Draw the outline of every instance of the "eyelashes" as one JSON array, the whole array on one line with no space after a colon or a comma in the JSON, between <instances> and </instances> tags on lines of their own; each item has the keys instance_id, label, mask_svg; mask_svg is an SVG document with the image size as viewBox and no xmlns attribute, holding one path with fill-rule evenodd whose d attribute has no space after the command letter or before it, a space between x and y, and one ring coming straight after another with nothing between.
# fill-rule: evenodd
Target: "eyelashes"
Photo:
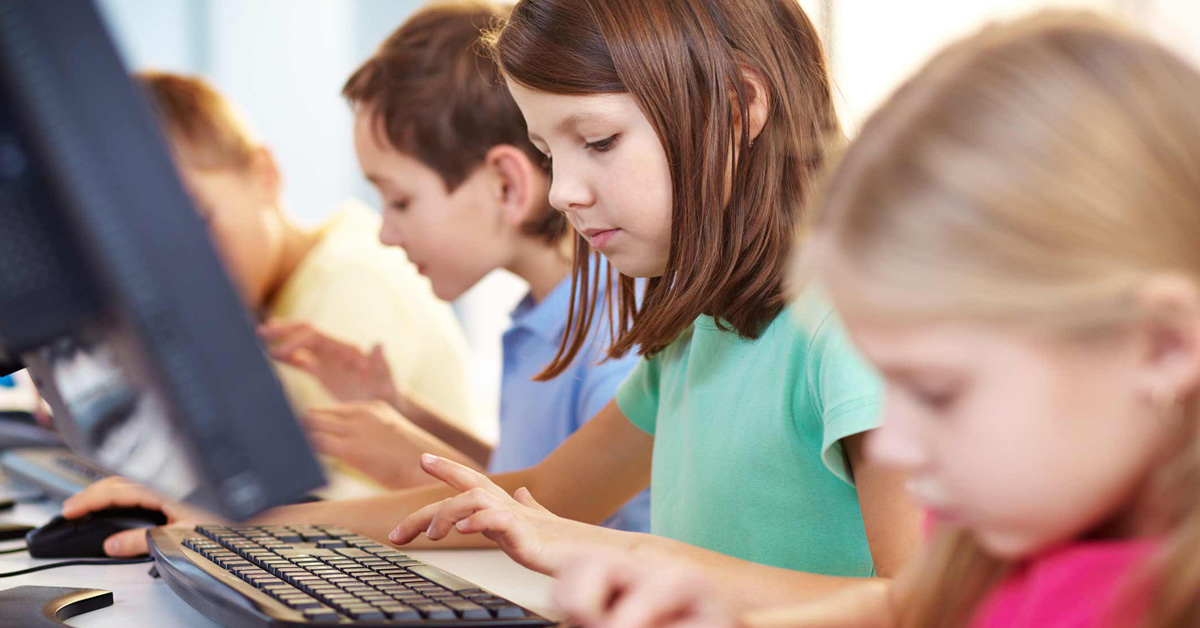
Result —
<instances>
[{"instance_id":1,"label":"eyelashes","mask_svg":"<svg viewBox=\"0 0 1200 628\"><path fill-rule=\"evenodd\" d=\"M613 148L618 138L618 135L613 135L607 138L593 142L589 142L585 143L585 148L591 150L598 152L607 152Z\"/></svg>"}]
</instances>

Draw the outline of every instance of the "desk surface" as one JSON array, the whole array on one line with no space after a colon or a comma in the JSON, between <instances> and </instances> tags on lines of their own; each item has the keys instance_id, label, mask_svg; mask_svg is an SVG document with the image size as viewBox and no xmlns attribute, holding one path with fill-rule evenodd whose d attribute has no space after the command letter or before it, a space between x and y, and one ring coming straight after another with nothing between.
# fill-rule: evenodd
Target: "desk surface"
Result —
<instances>
[{"instance_id":1,"label":"desk surface","mask_svg":"<svg viewBox=\"0 0 1200 628\"><path fill-rule=\"evenodd\" d=\"M67 623L73 626L134 628L170 626L184 628L213 628L218 626L177 597L162 581L147 576L152 563L132 565L90 566L65 567L16 577L0 579L0 590L25 585L39 585L105 589L113 592L115 605L69 619ZM547 617L557 618L548 605L548 596L552 579L517 565L499 550L435 550L409 552L416 558L447 570ZM16 509L0 514L0 521L40 525L57 513L58 503L50 502L18 504ZM27 554L0 555L0 572L7 572L54 561L30 559ZM0 550L21 546L23 541L0 541Z\"/></svg>"}]
</instances>

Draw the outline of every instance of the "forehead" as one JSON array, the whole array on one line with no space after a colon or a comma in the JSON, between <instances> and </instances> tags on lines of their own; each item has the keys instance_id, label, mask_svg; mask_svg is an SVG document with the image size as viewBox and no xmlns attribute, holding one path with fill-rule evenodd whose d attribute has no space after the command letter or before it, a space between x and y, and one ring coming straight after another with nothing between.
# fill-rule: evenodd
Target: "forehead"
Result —
<instances>
[{"instance_id":1,"label":"forehead","mask_svg":"<svg viewBox=\"0 0 1200 628\"><path fill-rule=\"evenodd\" d=\"M534 89L510 80L506 84L525 117L531 135L544 135L571 131L581 125L598 121L623 119L630 115L640 113L635 100L627 93L575 95L558 94Z\"/></svg>"},{"instance_id":2,"label":"forehead","mask_svg":"<svg viewBox=\"0 0 1200 628\"><path fill-rule=\"evenodd\" d=\"M843 315L847 329L856 345L865 357L883 371L929 365L948 367L974 365L1002 355L1022 343L1023 334L1002 325L951 319L909 320L862 316L850 313Z\"/></svg>"}]
</instances>

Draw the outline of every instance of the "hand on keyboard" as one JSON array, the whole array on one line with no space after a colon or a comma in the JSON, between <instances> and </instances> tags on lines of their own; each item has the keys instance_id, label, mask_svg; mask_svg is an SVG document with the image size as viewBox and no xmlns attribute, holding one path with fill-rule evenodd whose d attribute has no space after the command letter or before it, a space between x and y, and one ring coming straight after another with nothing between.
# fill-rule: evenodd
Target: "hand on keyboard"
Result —
<instances>
[{"instance_id":1,"label":"hand on keyboard","mask_svg":"<svg viewBox=\"0 0 1200 628\"><path fill-rule=\"evenodd\" d=\"M733 628L739 626L715 589L698 571L671 564L657 564L600 554L576 557L566 562L559 574L552 600L573 622L583 626L619 626L623 628Z\"/></svg>"},{"instance_id":2,"label":"hand on keyboard","mask_svg":"<svg viewBox=\"0 0 1200 628\"><path fill-rule=\"evenodd\" d=\"M511 496L481 473L449 460L426 454L421 457L421 466L427 473L458 490L462 494L422 508L400 522L388 538L396 544L408 544L424 532L430 540L437 541L454 531L464 534L481 534L495 542L513 559L527 568L552 575L570 553L578 553L581 546L604 545L609 535L622 533L558 517L537 503L526 488L519 489Z\"/></svg>"},{"instance_id":3,"label":"hand on keyboard","mask_svg":"<svg viewBox=\"0 0 1200 628\"><path fill-rule=\"evenodd\" d=\"M194 525L201 522L219 522L219 517L166 500L146 487L121 477L111 476L94 483L84 490L64 501L62 513L65 518L74 519L92 512L118 507L139 507L161 511L166 515L169 525ZM107 555L115 557L129 557L147 554L146 534L144 529L134 529L114 534L105 541L104 548Z\"/></svg>"}]
</instances>

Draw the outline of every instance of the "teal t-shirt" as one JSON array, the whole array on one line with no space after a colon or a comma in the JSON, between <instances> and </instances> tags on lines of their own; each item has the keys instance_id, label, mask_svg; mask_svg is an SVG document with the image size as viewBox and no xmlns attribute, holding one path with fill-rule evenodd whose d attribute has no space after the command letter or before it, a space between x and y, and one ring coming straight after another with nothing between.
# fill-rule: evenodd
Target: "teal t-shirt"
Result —
<instances>
[{"instance_id":1,"label":"teal t-shirt","mask_svg":"<svg viewBox=\"0 0 1200 628\"><path fill-rule=\"evenodd\" d=\"M878 426L882 388L878 377L854 349L836 315L824 299L811 290L781 313L757 340L742 339L732 329L721 331L711 317L701 316L688 331L661 352L639 363L615 394L619 408L632 423L654 437L651 494L651 530L656 534L757 563L820 574L863 577L875 575L850 466L840 440Z\"/></svg>"}]
</instances>

